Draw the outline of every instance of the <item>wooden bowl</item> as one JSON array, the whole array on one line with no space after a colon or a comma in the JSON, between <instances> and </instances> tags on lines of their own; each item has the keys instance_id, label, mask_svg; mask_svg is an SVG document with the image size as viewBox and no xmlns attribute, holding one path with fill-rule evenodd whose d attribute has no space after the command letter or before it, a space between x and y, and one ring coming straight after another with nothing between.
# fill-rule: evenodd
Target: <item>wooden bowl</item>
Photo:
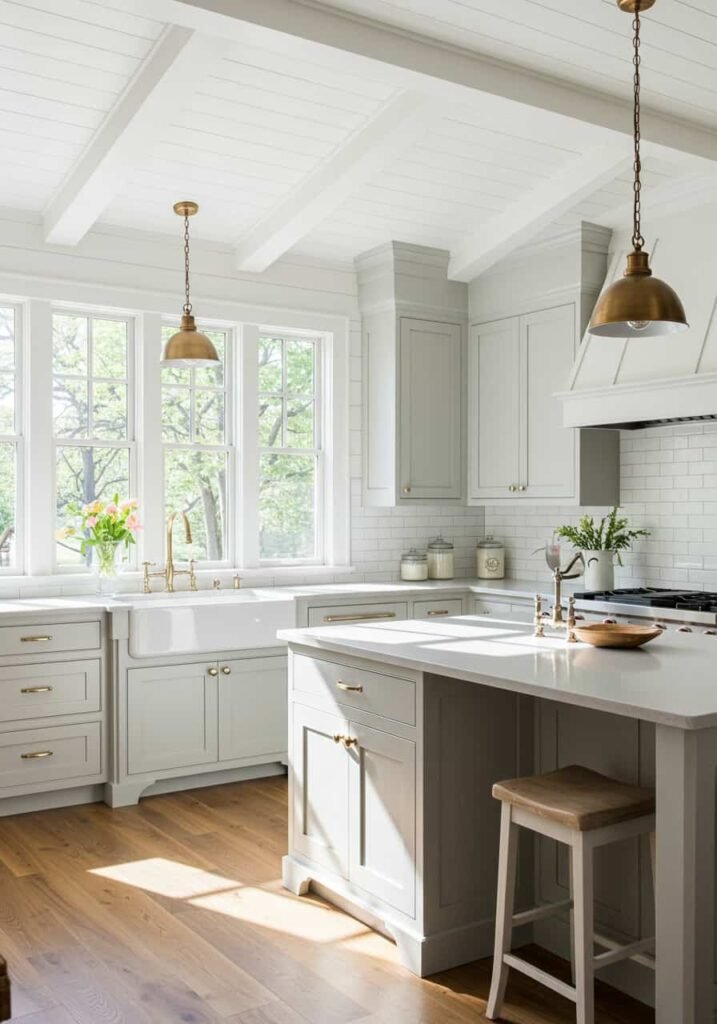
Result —
<instances>
[{"instance_id":1,"label":"wooden bowl","mask_svg":"<svg viewBox=\"0 0 717 1024\"><path fill-rule=\"evenodd\" d=\"M661 635L663 631L659 627L628 624L591 623L575 627L575 636L581 641L597 647L620 648L631 648L638 647L652 640Z\"/></svg>"}]
</instances>

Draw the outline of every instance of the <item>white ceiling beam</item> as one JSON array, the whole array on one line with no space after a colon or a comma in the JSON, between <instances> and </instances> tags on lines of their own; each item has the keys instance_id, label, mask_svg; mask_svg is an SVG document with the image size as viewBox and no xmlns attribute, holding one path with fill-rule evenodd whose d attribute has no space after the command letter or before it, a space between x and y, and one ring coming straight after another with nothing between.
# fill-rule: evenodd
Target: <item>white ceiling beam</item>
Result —
<instances>
[{"instance_id":1,"label":"white ceiling beam","mask_svg":"<svg viewBox=\"0 0 717 1024\"><path fill-rule=\"evenodd\" d=\"M482 228L458 247L449 261L448 276L452 280L469 281L522 245L526 244L563 214L628 169L632 163L632 157L626 153L624 145L611 144L593 148L569 163L502 213L493 218Z\"/></svg>"},{"instance_id":2,"label":"white ceiling beam","mask_svg":"<svg viewBox=\"0 0 717 1024\"><path fill-rule=\"evenodd\" d=\"M236 269L261 273L322 222L348 198L377 174L396 156L403 152L419 138L432 116L437 114L436 105L413 93L404 93L388 103L364 126L354 133L330 158L307 177L280 203L253 226L237 245Z\"/></svg>"},{"instance_id":3,"label":"white ceiling beam","mask_svg":"<svg viewBox=\"0 0 717 1024\"><path fill-rule=\"evenodd\" d=\"M665 182L648 190L643 187L642 206L643 232L649 233L650 223L662 216L683 212L698 206L717 205L717 175L688 174ZM633 204L631 200L621 201L601 215L590 219L594 223L617 230L627 231L632 226Z\"/></svg>"},{"instance_id":4,"label":"white ceiling beam","mask_svg":"<svg viewBox=\"0 0 717 1024\"><path fill-rule=\"evenodd\" d=\"M478 93L504 105L505 113L515 115L516 105L532 110L534 117L546 112L563 120L563 128L571 131L573 139L585 124L606 134L593 134L592 141L605 141L613 131L621 138L632 133L631 96L627 80L624 98L561 81L525 68L360 16L314 3L306 4L292 0L141 0L146 10L175 23L279 52L285 57L313 61L373 76L398 88L433 94L448 102L472 102ZM711 163L717 161L717 133L700 123L670 117L643 106L642 137L661 147L664 157L683 152Z\"/></svg>"},{"instance_id":5,"label":"white ceiling beam","mask_svg":"<svg viewBox=\"0 0 717 1024\"><path fill-rule=\"evenodd\" d=\"M199 83L216 64L229 42L201 34L189 28L174 25L167 27L136 75L46 209L44 220L46 242L60 245L76 245L125 185L133 169L144 160L157 142L159 127L169 123L186 104Z\"/></svg>"}]
</instances>

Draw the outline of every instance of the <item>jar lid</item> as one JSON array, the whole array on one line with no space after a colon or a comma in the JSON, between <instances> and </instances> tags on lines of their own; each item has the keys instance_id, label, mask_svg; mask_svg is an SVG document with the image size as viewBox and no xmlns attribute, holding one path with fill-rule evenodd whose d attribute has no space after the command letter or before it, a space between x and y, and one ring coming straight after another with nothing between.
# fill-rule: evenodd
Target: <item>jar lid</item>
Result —
<instances>
[{"instance_id":1,"label":"jar lid","mask_svg":"<svg viewBox=\"0 0 717 1024\"><path fill-rule=\"evenodd\" d=\"M503 544L499 541L495 540L492 535L487 535L485 539L477 544L477 548L484 549L492 549L503 548Z\"/></svg>"},{"instance_id":2,"label":"jar lid","mask_svg":"<svg viewBox=\"0 0 717 1024\"><path fill-rule=\"evenodd\" d=\"M425 552L420 552L415 548L411 548L410 550L401 555L401 562L423 562L427 561L427 556Z\"/></svg>"},{"instance_id":3,"label":"jar lid","mask_svg":"<svg viewBox=\"0 0 717 1024\"><path fill-rule=\"evenodd\" d=\"M427 546L429 551L444 550L453 550L454 546L451 542L445 540L442 536L438 536L430 541Z\"/></svg>"}]
</instances>

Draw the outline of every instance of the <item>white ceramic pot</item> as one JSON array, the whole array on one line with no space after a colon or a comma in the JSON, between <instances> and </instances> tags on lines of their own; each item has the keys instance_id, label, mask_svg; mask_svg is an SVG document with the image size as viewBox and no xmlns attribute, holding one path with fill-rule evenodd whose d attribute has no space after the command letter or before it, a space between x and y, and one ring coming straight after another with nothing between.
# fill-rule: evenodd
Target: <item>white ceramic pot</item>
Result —
<instances>
[{"instance_id":1,"label":"white ceramic pot","mask_svg":"<svg viewBox=\"0 0 717 1024\"><path fill-rule=\"evenodd\" d=\"M614 589L614 551L586 551L582 552L585 564L584 580L586 591L604 591Z\"/></svg>"}]
</instances>

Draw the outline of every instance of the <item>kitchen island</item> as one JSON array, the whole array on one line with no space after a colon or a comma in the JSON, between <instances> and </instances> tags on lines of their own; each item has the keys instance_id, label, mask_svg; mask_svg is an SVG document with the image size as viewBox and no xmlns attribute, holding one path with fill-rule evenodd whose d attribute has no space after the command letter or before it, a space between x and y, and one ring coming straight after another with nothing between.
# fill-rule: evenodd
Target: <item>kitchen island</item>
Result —
<instances>
[{"instance_id":1,"label":"kitchen island","mask_svg":"<svg viewBox=\"0 0 717 1024\"><path fill-rule=\"evenodd\" d=\"M533 638L527 625L466 616L434 622L415 621L284 631L290 647L290 834L283 881L293 891L304 894L310 886L396 939L404 964L421 976L492 953L499 810L490 785L498 779L559 766L566 758L634 782L655 782L657 794L656 975L655 1001L658 1024L706 1024L714 1019L715 775L717 768L717 687L715 638L670 632L639 651L613 651L566 644L562 637ZM604 932L628 938L651 933L651 896L646 852L635 840L596 868L605 895ZM566 883L562 859L542 841L521 853L518 905L550 901ZM648 968L633 964L613 980L625 987L649 992ZM624 906L636 905L630 928L625 925ZM515 945L532 936L515 932Z\"/></svg>"}]
</instances>

